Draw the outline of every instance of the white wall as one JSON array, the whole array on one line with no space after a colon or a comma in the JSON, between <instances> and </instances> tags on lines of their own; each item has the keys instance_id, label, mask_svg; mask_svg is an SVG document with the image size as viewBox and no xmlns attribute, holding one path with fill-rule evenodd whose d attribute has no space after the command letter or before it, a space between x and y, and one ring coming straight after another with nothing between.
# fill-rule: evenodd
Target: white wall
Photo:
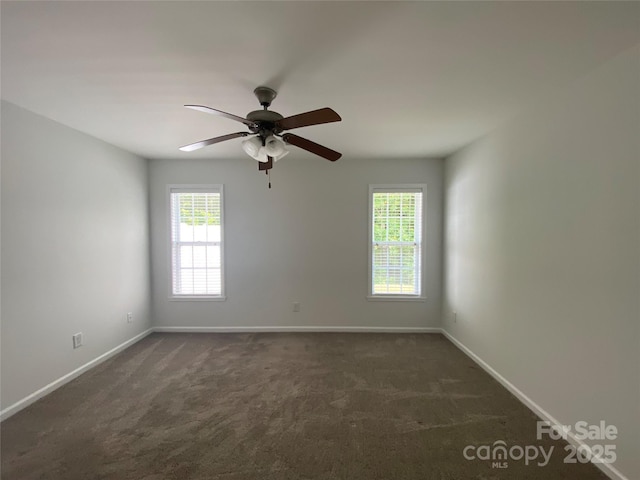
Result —
<instances>
[{"instance_id":1,"label":"white wall","mask_svg":"<svg viewBox=\"0 0 640 480\"><path fill-rule=\"evenodd\" d=\"M335 163L294 151L272 168L272 190L267 189L267 176L257 170L257 163L249 157L227 160L189 160L187 153L179 160L150 162L153 304L154 319L157 326L204 327L285 326L324 327L341 326L406 328L438 327L440 323L441 295L441 228L443 164L441 160L354 160L344 158ZM426 302L367 302L368 185L372 183L427 183L426 244ZM169 301L168 218L167 184L189 184L194 183L224 183L225 205L226 302ZM301 303L301 312L292 312L292 302Z\"/></svg>"},{"instance_id":2,"label":"white wall","mask_svg":"<svg viewBox=\"0 0 640 480\"><path fill-rule=\"evenodd\" d=\"M2 386L1 404L4 409L149 328L148 180L147 161L108 144L8 103L2 102L1 256L2 268L1 342ZM72 334L83 331L85 347L72 349ZM134 312L134 323L128 324L126 320L126 312Z\"/></svg>"},{"instance_id":3,"label":"white wall","mask_svg":"<svg viewBox=\"0 0 640 480\"><path fill-rule=\"evenodd\" d=\"M640 478L640 302L640 211L639 207L640 115L640 47L624 52L554 98L545 99L533 110L446 160L445 297L443 312L444 328L561 423L572 424L581 419L593 423L603 420L620 428L616 467L630 478ZM452 322L451 311L457 311L457 322Z\"/></svg>"}]
</instances>

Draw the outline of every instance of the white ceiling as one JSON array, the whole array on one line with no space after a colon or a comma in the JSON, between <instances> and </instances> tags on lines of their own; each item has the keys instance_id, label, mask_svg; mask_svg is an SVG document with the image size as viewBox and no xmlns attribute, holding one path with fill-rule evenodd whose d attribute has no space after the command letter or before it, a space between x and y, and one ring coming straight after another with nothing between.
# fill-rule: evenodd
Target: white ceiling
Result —
<instances>
[{"instance_id":1,"label":"white ceiling","mask_svg":"<svg viewBox=\"0 0 640 480\"><path fill-rule=\"evenodd\" d=\"M640 4L636 2L204 2L173 1L121 2L1 2L2 97L6 100L148 158L217 158L242 156L238 139L190 153L178 152L177 146L245 129L242 124L183 108L183 104L203 104L242 116L260 107L251 90L262 83L280 91L271 108L286 116L329 105L344 118L341 123L307 127L294 132L352 157L421 157L446 155L490 130L549 91L566 86L621 51L640 42Z\"/></svg>"}]
</instances>

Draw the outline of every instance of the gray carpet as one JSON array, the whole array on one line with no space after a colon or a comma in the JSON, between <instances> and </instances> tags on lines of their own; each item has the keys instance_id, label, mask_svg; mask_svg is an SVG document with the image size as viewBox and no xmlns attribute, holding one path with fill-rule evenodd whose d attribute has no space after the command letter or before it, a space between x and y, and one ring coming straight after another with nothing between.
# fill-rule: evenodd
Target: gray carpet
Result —
<instances>
[{"instance_id":1,"label":"gray carpet","mask_svg":"<svg viewBox=\"0 0 640 480\"><path fill-rule=\"evenodd\" d=\"M537 417L441 335L352 334L153 334L5 421L1 430L2 479L76 479L159 480L163 479L284 480L543 479L606 479L592 464L564 464L564 443L535 439ZM492 445L498 439L512 445L556 447L547 467L509 459L507 469L492 468L490 460L465 460L463 450L466 445Z\"/></svg>"}]
</instances>

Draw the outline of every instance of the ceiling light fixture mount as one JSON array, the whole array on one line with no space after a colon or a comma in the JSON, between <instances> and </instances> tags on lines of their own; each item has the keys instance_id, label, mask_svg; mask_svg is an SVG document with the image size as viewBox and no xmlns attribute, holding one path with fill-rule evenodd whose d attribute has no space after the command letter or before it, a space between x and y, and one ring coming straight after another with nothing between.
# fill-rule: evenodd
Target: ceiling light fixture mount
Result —
<instances>
[{"instance_id":1,"label":"ceiling light fixture mount","mask_svg":"<svg viewBox=\"0 0 640 480\"><path fill-rule=\"evenodd\" d=\"M277 96L277 92L269 87L263 86L259 86L254 89L254 93L258 99L259 103L266 109L270 106L272 102Z\"/></svg>"}]
</instances>

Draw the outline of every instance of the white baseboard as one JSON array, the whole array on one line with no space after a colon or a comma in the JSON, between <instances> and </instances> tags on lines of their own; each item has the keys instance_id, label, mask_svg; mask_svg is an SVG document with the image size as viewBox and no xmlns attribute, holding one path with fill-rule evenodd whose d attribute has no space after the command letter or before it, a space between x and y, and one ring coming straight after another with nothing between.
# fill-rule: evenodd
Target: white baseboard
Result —
<instances>
[{"instance_id":1,"label":"white baseboard","mask_svg":"<svg viewBox=\"0 0 640 480\"><path fill-rule=\"evenodd\" d=\"M553 425L561 425L561 423L524 393L500 374L442 327L441 333L463 352L514 395L537 415L543 419L548 421ZM617 480L630 480L610 463L594 463L595 466L612 479ZM582 441L576 438L574 432L568 432L567 439L570 443L577 447L584 446L585 449L590 447Z\"/></svg>"},{"instance_id":2,"label":"white baseboard","mask_svg":"<svg viewBox=\"0 0 640 480\"><path fill-rule=\"evenodd\" d=\"M153 327L137 335L87 363L38 390L1 411L0 412L0 421L4 420L8 418L28 406L89 370L127 348L153 332Z\"/></svg>"},{"instance_id":3,"label":"white baseboard","mask_svg":"<svg viewBox=\"0 0 640 480\"><path fill-rule=\"evenodd\" d=\"M281 333L441 333L441 328L437 327L372 327L350 326L244 326L188 327L166 326L158 326L153 328L153 332L172 333Z\"/></svg>"}]
</instances>

